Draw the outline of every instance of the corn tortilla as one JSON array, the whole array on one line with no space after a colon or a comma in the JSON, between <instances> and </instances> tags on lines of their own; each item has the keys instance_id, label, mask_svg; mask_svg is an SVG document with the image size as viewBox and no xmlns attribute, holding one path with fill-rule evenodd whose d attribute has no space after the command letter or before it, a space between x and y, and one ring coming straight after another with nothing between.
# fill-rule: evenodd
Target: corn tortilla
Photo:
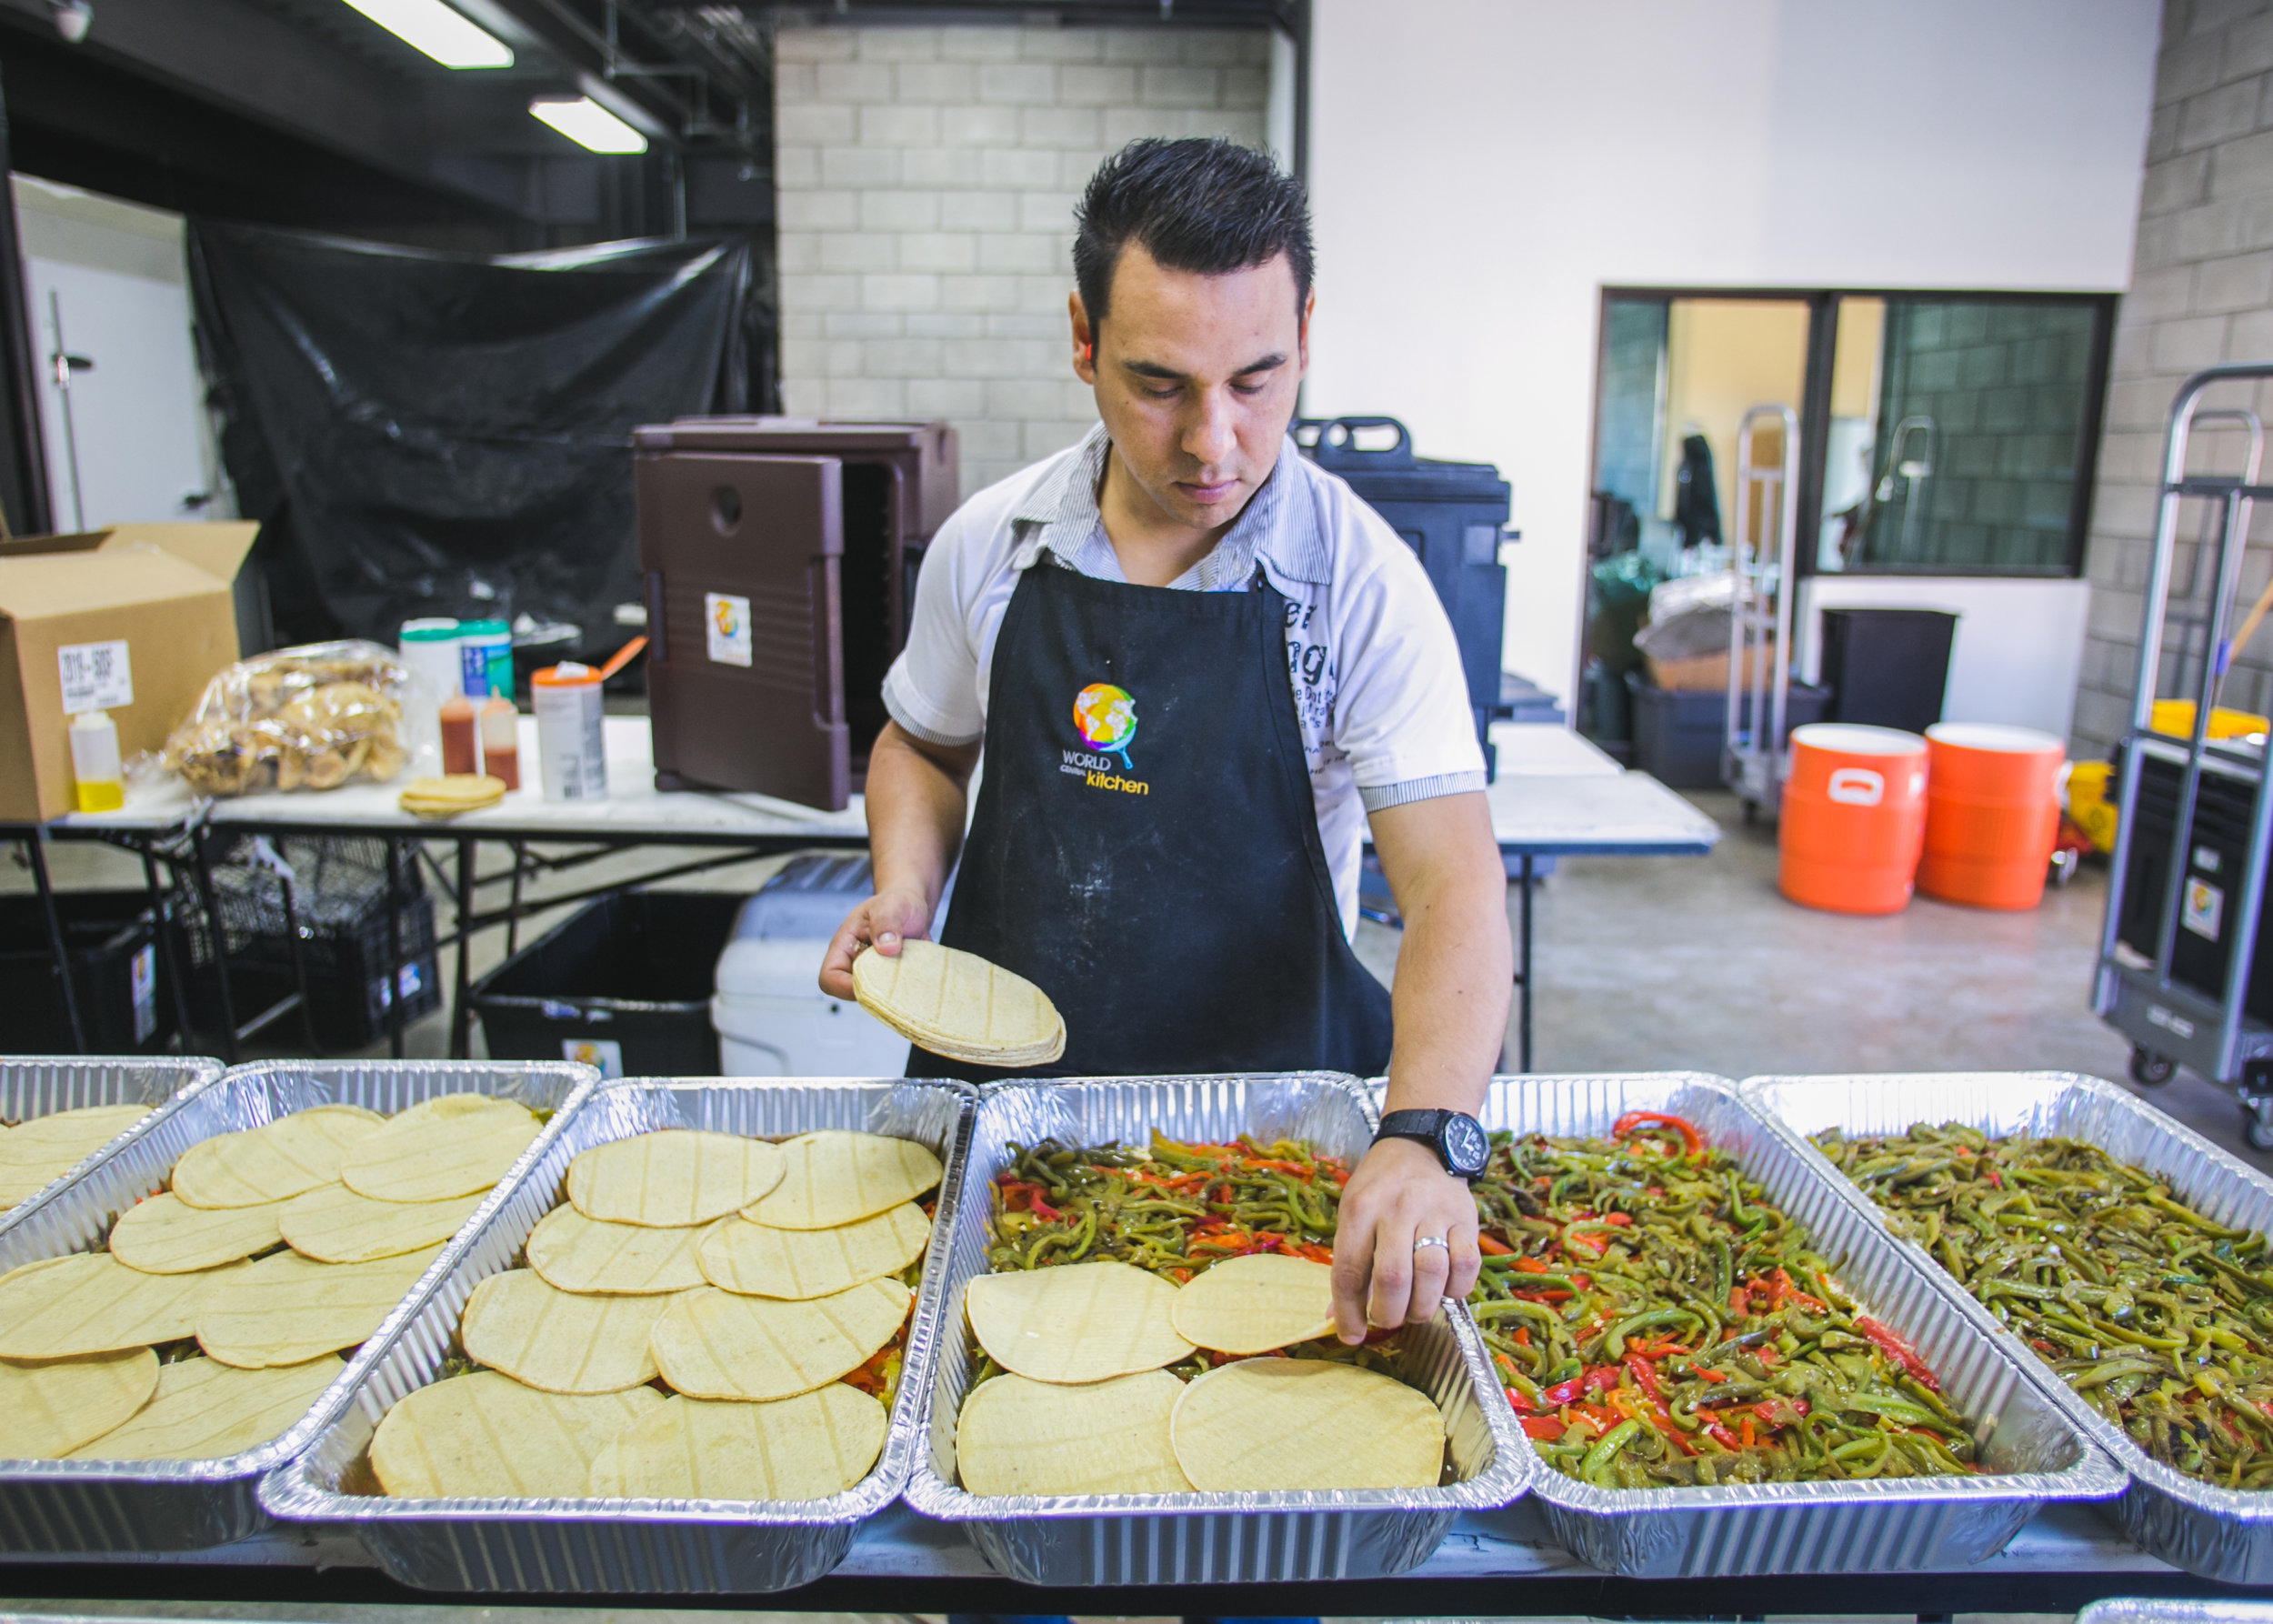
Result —
<instances>
[{"instance_id":1,"label":"corn tortilla","mask_svg":"<svg viewBox=\"0 0 2273 1624\"><path fill-rule=\"evenodd\" d=\"M212 1208L255 1206L284 1199L338 1180L341 1159L349 1147L384 1127L385 1119L364 1108L346 1105L323 1105L295 1112L252 1129L216 1136L191 1147L175 1163L170 1181L173 1193L191 1206Z\"/></svg>"},{"instance_id":2,"label":"corn tortilla","mask_svg":"<svg viewBox=\"0 0 2273 1624\"><path fill-rule=\"evenodd\" d=\"M123 1426L75 1452L74 1459L223 1459L270 1442L297 1422L345 1368L342 1359L328 1354L305 1363L253 1369L238 1368L205 1357L182 1359L159 1368L155 1393L145 1407Z\"/></svg>"},{"instance_id":3,"label":"corn tortilla","mask_svg":"<svg viewBox=\"0 0 2273 1624\"><path fill-rule=\"evenodd\" d=\"M879 1135L827 1130L800 1136L781 1145L786 1172L777 1187L741 1210L744 1218L772 1228L798 1230L832 1229L884 1213L937 1186L942 1173L940 1159L926 1148L912 1140Z\"/></svg>"},{"instance_id":4,"label":"corn tortilla","mask_svg":"<svg viewBox=\"0 0 2273 1624\"><path fill-rule=\"evenodd\" d=\"M1443 1417L1427 1396L1385 1375L1335 1361L1263 1358L1237 1361L1207 1372L1185 1387L1173 1413L1171 1433L1179 1464L1195 1488L1203 1491L1317 1490L1435 1487L1440 1481L1445 1445Z\"/></svg>"},{"instance_id":5,"label":"corn tortilla","mask_svg":"<svg viewBox=\"0 0 2273 1624\"><path fill-rule=\"evenodd\" d=\"M780 1182L785 1168L780 1148L766 1141L731 1134L686 1129L666 1129L613 1141L582 1152L570 1163L566 1183L567 1197L577 1210L592 1219L662 1228L690 1228L720 1218L756 1200Z\"/></svg>"},{"instance_id":6,"label":"corn tortilla","mask_svg":"<svg viewBox=\"0 0 2273 1624\"><path fill-rule=\"evenodd\" d=\"M277 1227L281 1201L245 1208L203 1208L189 1206L172 1194L163 1192L146 1198L122 1215L113 1228L107 1243L110 1253L127 1267L147 1273L173 1274L193 1272L248 1258L275 1245L281 1238Z\"/></svg>"},{"instance_id":7,"label":"corn tortilla","mask_svg":"<svg viewBox=\"0 0 2273 1624\"><path fill-rule=\"evenodd\" d=\"M713 1285L745 1295L785 1298L810 1298L840 1292L866 1280L896 1275L925 1254L931 1223L914 1204L903 1204L876 1216L838 1228L816 1230L773 1228L738 1217L725 1220L704 1232L696 1253L703 1276Z\"/></svg>"},{"instance_id":8,"label":"corn tortilla","mask_svg":"<svg viewBox=\"0 0 2273 1624\"><path fill-rule=\"evenodd\" d=\"M468 1358L541 1390L571 1395L616 1391L652 1380L657 1371L648 1346L655 1323L676 1299L673 1296L582 1296L558 1291L529 1269L514 1269L484 1278L469 1297L461 1323L460 1339Z\"/></svg>"},{"instance_id":9,"label":"corn tortilla","mask_svg":"<svg viewBox=\"0 0 2273 1624\"><path fill-rule=\"evenodd\" d=\"M926 941L910 940L892 957L869 950L856 956L852 968L856 1001L883 1022L922 1047L959 1059L1016 1066L1039 1064L1062 1056L1066 1031L1059 1013L1038 986L976 955Z\"/></svg>"},{"instance_id":10,"label":"corn tortilla","mask_svg":"<svg viewBox=\"0 0 2273 1624\"><path fill-rule=\"evenodd\" d=\"M59 1459L124 1424L147 1401L158 1380L159 1368L155 1352L146 1347L68 1359L0 1364L0 1458L28 1459Z\"/></svg>"},{"instance_id":11,"label":"corn tortilla","mask_svg":"<svg viewBox=\"0 0 2273 1624\"><path fill-rule=\"evenodd\" d=\"M497 1183L538 1135L542 1125L526 1107L477 1094L456 1094L431 1099L403 1112L355 1147L341 1161L338 1176L350 1190L375 1199L408 1203L429 1203L486 1190Z\"/></svg>"},{"instance_id":12,"label":"corn tortilla","mask_svg":"<svg viewBox=\"0 0 2273 1624\"><path fill-rule=\"evenodd\" d=\"M288 1249L245 1267L240 1276L211 1292L199 1308L195 1331L206 1354L223 1363L246 1368L302 1364L320 1355L356 1346L371 1335L442 1250L439 1245L416 1252L355 1264L322 1264Z\"/></svg>"},{"instance_id":13,"label":"corn tortilla","mask_svg":"<svg viewBox=\"0 0 2273 1624\"><path fill-rule=\"evenodd\" d=\"M186 1274L150 1274L130 1268L107 1253L74 1254L25 1265L0 1278L0 1358L25 1359L71 1358L179 1340L193 1334L203 1300L248 1266L240 1263Z\"/></svg>"},{"instance_id":14,"label":"corn tortilla","mask_svg":"<svg viewBox=\"0 0 2273 1624\"><path fill-rule=\"evenodd\" d=\"M1174 1328L1187 1341L1214 1351L1246 1355L1267 1352L1327 1335L1333 1328L1330 1265L1277 1254L1257 1254L1219 1261L1192 1279L1177 1293L1173 1313Z\"/></svg>"},{"instance_id":15,"label":"corn tortilla","mask_svg":"<svg viewBox=\"0 0 2273 1624\"><path fill-rule=\"evenodd\" d=\"M155 1108L136 1104L80 1108L30 1119L0 1135L0 1210L21 1204L145 1117Z\"/></svg>"},{"instance_id":16,"label":"corn tortilla","mask_svg":"<svg viewBox=\"0 0 2273 1624\"><path fill-rule=\"evenodd\" d=\"M1192 1489L1175 1456L1169 1419L1185 1384L1167 1371L1155 1369L1079 1386L1036 1382L1013 1373L982 1382L966 1398L956 1426L956 1458L962 1487L976 1496L1179 1493Z\"/></svg>"},{"instance_id":17,"label":"corn tortilla","mask_svg":"<svg viewBox=\"0 0 2273 1624\"><path fill-rule=\"evenodd\" d=\"M878 1400L839 1381L810 1392L772 1403L714 1402L675 1395L603 1449L591 1469L590 1492L596 1497L811 1501L841 1492L864 1479L879 1455L886 1436L886 1412Z\"/></svg>"},{"instance_id":18,"label":"corn tortilla","mask_svg":"<svg viewBox=\"0 0 2273 1624\"><path fill-rule=\"evenodd\" d=\"M370 1444L371 1466L387 1495L401 1498L580 1498L586 1496L593 1459L607 1444L665 1402L664 1396L647 1385L596 1395L571 1396L543 1392L489 1369L434 1382L407 1395L384 1416Z\"/></svg>"},{"instance_id":19,"label":"corn tortilla","mask_svg":"<svg viewBox=\"0 0 2273 1624\"><path fill-rule=\"evenodd\" d=\"M484 1200L486 1190L430 1202L380 1201L356 1193L339 1183L304 1193L284 1205L278 1219L281 1237L301 1255L326 1263L360 1263L424 1249L453 1236Z\"/></svg>"},{"instance_id":20,"label":"corn tortilla","mask_svg":"<svg viewBox=\"0 0 2273 1624\"><path fill-rule=\"evenodd\" d=\"M770 1400L810 1391L856 1369L894 1338L912 1305L913 1293L894 1280L871 1280L828 1297L795 1301L746 1297L709 1288L680 1296L656 1322L649 1342L656 1368L668 1385L682 1394L703 1398Z\"/></svg>"},{"instance_id":21,"label":"corn tortilla","mask_svg":"<svg viewBox=\"0 0 2273 1624\"><path fill-rule=\"evenodd\" d=\"M1098 1262L974 1277L965 1287L965 1307L972 1329L987 1353L1004 1368L1042 1382L1086 1383L1169 1365L1189 1356L1195 1349L1175 1328L1172 1317L1178 1288L1149 1272L1119 1262Z\"/></svg>"},{"instance_id":22,"label":"corn tortilla","mask_svg":"<svg viewBox=\"0 0 2273 1624\"><path fill-rule=\"evenodd\" d=\"M558 1290L596 1295L653 1295L697 1288L707 1283L696 1260L697 1244L708 1232L700 1228L666 1228L590 1219L566 1204L547 1214L530 1234L525 1248L529 1268Z\"/></svg>"}]
</instances>

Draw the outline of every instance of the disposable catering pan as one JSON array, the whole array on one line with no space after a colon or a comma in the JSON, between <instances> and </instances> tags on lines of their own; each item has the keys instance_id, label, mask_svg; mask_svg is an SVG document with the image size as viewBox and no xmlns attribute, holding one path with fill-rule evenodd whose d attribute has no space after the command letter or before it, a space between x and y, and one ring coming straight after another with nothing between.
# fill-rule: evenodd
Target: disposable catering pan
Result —
<instances>
[{"instance_id":1,"label":"disposable catering pan","mask_svg":"<svg viewBox=\"0 0 2273 1624\"><path fill-rule=\"evenodd\" d=\"M1747 1098L1768 1113L1798 1153L1830 1180L1860 1216L1883 1228L1884 1218L1867 1195L1837 1172L1807 1138L1834 1127L1851 1136L1901 1134L1917 1123L1959 1122L1992 1136L2064 1136L2093 1144L2115 1158L2168 1179L2178 1198L2223 1226L2273 1232L2273 1180L2114 1084L2078 1073L2038 1072L1754 1078L1741 1085ZM1971 1328L2029 1373L2070 1419L2128 1475L2129 1488L2111 1509L2122 1531L2148 1552L2204 1577L2235 1584L2273 1583L2273 1492L2219 1489L2157 1461L2077 1394L1924 1251L1905 1239L1895 1243L1928 1269Z\"/></svg>"},{"instance_id":2,"label":"disposable catering pan","mask_svg":"<svg viewBox=\"0 0 2273 1624\"><path fill-rule=\"evenodd\" d=\"M82 1165L70 1178L45 1191L0 1232L0 1270L102 1246L118 1215L164 1186L177 1158L193 1145L222 1134L253 1128L311 1106L345 1102L386 1115L442 1095L477 1091L556 1114L522 1159L541 1154L598 1076L589 1067L563 1063L271 1061L235 1068L203 1088L185 1091ZM263 1526L255 1489L262 1474L305 1449L331 1395L346 1391L385 1337L385 1322L334 1383L294 1426L264 1445L225 1459L195 1461L73 1460L0 1461L0 1552L124 1552L191 1549L229 1543ZM466 1224L469 1230L498 1198L495 1190Z\"/></svg>"},{"instance_id":3,"label":"disposable catering pan","mask_svg":"<svg viewBox=\"0 0 2273 1624\"><path fill-rule=\"evenodd\" d=\"M12 1124L83 1108L135 1104L158 1108L189 1089L205 1086L223 1073L220 1060L188 1057L99 1057L77 1058L0 1056L0 1119ZM15 1226L45 1197L71 1177L68 1173L0 1217L0 1235ZM140 1129L148 1120L147 1116L111 1141ZM81 1168L102 1152L98 1149L81 1161Z\"/></svg>"},{"instance_id":4,"label":"disposable catering pan","mask_svg":"<svg viewBox=\"0 0 2273 1624\"><path fill-rule=\"evenodd\" d=\"M896 1499L919 1446L917 1415L929 1381L936 1328L942 1238L955 1226L957 1171L976 1094L966 1084L856 1079L772 1078L753 1080L621 1079L600 1087L555 1142L529 1162L476 1228L462 1236L349 1378L327 1392L313 1440L301 1457L273 1471L261 1487L261 1502L277 1519L349 1527L388 1574L409 1586L455 1591L722 1593L782 1590L820 1579L842 1559L857 1525ZM566 1499L391 1499L379 1495L364 1462L378 1419L405 1395L436 1380L456 1344L463 1308L479 1280L515 1267L536 1224L562 1200L568 1164L582 1150L649 1131L679 1127L777 1138L826 1128L862 1130L921 1141L944 1162L933 1233L908 1330L900 1388L877 1464L861 1482L836 1496L808 1501Z\"/></svg>"},{"instance_id":5,"label":"disposable catering pan","mask_svg":"<svg viewBox=\"0 0 2273 1624\"><path fill-rule=\"evenodd\" d=\"M1422 1489L976 1497L957 1487L954 1432L971 1372L961 1301L965 1282L986 1270L994 1178L1010 1163L1010 1146L1053 1137L1069 1146L1145 1145L1152 1129L1182 1140L1301 1138L1355 1165L1372 1138L1371 1108L1354 1080L1330 1074L1002 1083L984 1090L963 1172L961 1204L945 1249L946 1279L937 1301L937 1370L926 1396L926 1446L916 1459L906 1498L919 1514L962 1524L973 1544L996 1569L1024 1582L1059 1585L1180 1584L1330 1579L1399 1573L1428 1559L1459 1511L1502 1506L1523 1494L1526 1452L1466 1309L1455 1304L1430 1324L1406 1332L1407 1378L1433 1399L1444 1414L1455 1482Z\"/></svg>"},{"instance_id":6,"label":"disposable catering pan","mask_svg":"<svg viewBox=\"0 0 2273 1624\"><path fill-rule=\"evenodd\" d=\"M2028 1375L2009 1348L1981 1338L1949 1301L1943 1281L1857 1209L1845 1183L1800 1153L1726 1079L1688 1073L1494 1078L1481 1118L1488 1130L1606 1138L1618 1116L1636 1109L1679 1115L1757 1182L1781 1211L1804 1228L1841 1284L1877 1318L1908 1340L1938 1375L1949 1403L1970 1422L1984 1470L1974 1477L1814 1483L1748 1484L1630 1490L1597 1489L1529 1455L1531 1488L1558 1543L1589 1565L1631 1578L1690 1578L1949 1569L1976 1563L1999 1551L2043 1504L2108 1499L2121 1491L2122 1479Z\"/></svg>"},{"instance_id":7,"label":"disposable catering pan","mask_svg":"<svg viewBox=\"0 0 2273 1624\"><path fill-rule=\"evenodd\" d=\"M2273 1624L2273 1603L2237 1601L2202 1601L2170 1599L2116 1598L2089 1603L2077 1616L2076 1624Z\"/></svg>"}]
</instances>

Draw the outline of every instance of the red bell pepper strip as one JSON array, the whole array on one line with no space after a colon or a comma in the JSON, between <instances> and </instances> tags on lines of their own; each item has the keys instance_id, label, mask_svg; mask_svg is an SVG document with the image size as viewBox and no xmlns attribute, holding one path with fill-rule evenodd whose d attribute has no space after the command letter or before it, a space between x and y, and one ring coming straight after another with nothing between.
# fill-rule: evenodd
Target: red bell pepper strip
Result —
<instances>
[{"instance_id":1,"label":"red bell pepper strip","mask_svg":"<svg viewBox=\"0 0 2273 1624\"><path fill-rule=\"evenodd\" d=\"M1525 1416L1520 1418L1520 1423L1527 1435L1532 1438L1551 1441L1558 1440L1567 1429L1567 1424L1557 1418L1551 1416Z\"/></svg>"},{"instance_id":2,"label":"red bell pepper strip","mask_svg":"<svg viewBox=\"0 0 2273 1624\"><path fill-rule=\"evenodd\" d=\"M1647 1126L1670 1128L1682 1138L1687 1157L1699 1155L1703 1148L1702 1138L1696 1128L1682 1118L1667 1113L1648 1111L1631 1111L1618 1118L1612 1127L1611 1137L1613 1143L1622 1140L1638 1128Z\"/></svg>"},{"instance_id":3,"label":"red bell pepper strip","mask_svg":"<svg viewBox=\"0 0 2273 1624\"><path fill-rule=\"evenodd\" d=\"M1659 1431L1686 1455L1694 1455L1695 1451L1683 1431L1675 1421L1663 1399L1655 1371L1649 1361L1637 1354L1629 1353L1623 1361L1626 1369L1634 1380L1636 1387L1644 1398Z\"/></svg>"},{"instance_id":4,"label":"red bell pepper strip","mask_svg":"<svg viewBox=\"0 0 2273 1624\"><path fill-rule=\"evenodd\" d=\"M1908 1374L1928 1391L1937 1393L1940 1391L1938 1381L1930 1368L1900 1338L1882 1324L1867 1317L1856 1316L1855 1327L1891 1358Z\"/></svg>"},{"instance_id":5,"label":"red bell pepper strip","mask_svg":"<svg viewBox=\"0 0 2273 1624\"><path fill-rule=\"evenodd\" d=\"M1744 1446L1735 1434L1731 1433L1725 1425L1717 1420L1707 1422L1704 1429L1707 1435L1724 1448L1733 1452L1740 1451Z\"/></svg>"},{"instance_id":6,"label":"red bell pepper strip","mask_svg":"<svg viewBox=\"0 0 2273 1624\"><path fill-rule=\"evenodd\" d=\"M1514 1254L1515 1248L1488 1234L1479 1232L1477 1238L1479 1251L1486 1256L1508 1256Z\"/></svg>"}]
</instances>

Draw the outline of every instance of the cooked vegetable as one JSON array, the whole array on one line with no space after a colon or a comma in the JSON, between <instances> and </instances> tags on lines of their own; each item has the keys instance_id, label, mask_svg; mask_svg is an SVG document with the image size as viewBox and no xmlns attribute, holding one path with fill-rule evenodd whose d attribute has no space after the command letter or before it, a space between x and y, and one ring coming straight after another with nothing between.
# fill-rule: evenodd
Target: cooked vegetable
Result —
<instances>
[{"instance_id":1,"label":"cooked vegetable","mask_svg":"<svg viewBox=\"0 0 2273 1624\"><path fill-rule=\"evenodd\" d=\"M2273 1261L2265 1235L2221 1227L2174 1198L2168 1184L2082 1141L2060 1138L1995 1139L1956 1123L1914 1126L1905 1137L1847 1139L1835 1130L1816 1137L1818 1147L1887 1214L1890 1226L1925 1248L2086 1398L2156 1459L2190 1475L2232 1489L2273 1488Z\"/></svg>"},{"instance_id":2,"label":"cooked vegetable","mask_svg":"<svg viewBox=\"0 0 2273 1624\"><path fill-rule=\"evenodd\" d=\"M1973 1470L1974 1440L1927 1367L1896 1333L1862 1314L1799 1229L1688 1122L1662 1112L1632 1112L1618 1119L1608 1140L1494 1135L1492 1160L1476 1185L1484 1268L1469 1301L1522 1424L1544 1459L1597 1488L1628 1488L1955 1475Z\"/></svg>"}]
</instances>

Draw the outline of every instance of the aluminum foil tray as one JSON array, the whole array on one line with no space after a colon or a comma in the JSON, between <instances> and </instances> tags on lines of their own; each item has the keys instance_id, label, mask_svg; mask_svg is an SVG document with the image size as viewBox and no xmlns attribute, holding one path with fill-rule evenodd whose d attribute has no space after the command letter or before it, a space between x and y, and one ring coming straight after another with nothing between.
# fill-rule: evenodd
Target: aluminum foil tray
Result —
<instances>
[{"instance_id":1,"label":"aluminum foil tray","mask_svg":"<svg viewBox=\"0 0 2273 1624\"><path fill-rule=\"evenodd\" d=\"M2273 1603L2236 1601L2198 1601L2166 1599L2117 1598L2089 1603L2077 1616L2076 1624L2273 1624Z\"/></svg>"},{"instance_id":2,"label":"aluminum foil tray","mask_svg":"<svg viewBox=\"0 0 2273 1624\"><path fill-rule=\"evenodd\" d=\"M936 1303L936 1369L920 1421L926 1434L907 1486L906 1501L922 1515L962 1524L973 1544L997 1570L1026 1582L1056 1585L1187 1584L1333 1579L1400 1573L1428 1559L1459 1511L1503 1506L1524 1493L1526 1450L1463 1306L1407 1336L1408 1376L1444 1412L1457 1482L1425 1489L1045 1497L974 1497L956 1485L954 1429L971 1371L960 1302L965 1281L986 1271L993 1178L1009 1163L1008 1145L1053 1137L1073 1145L1144 1144L1152 1128L1176 1138L1221 1141L1240 1134L1301 1138L1355 1163L1372 1139L1371 1107L1352 1079L1327 1074L1006 1083L984 1090L963 1172L961 1204L945 1249L946 1280Z\"/></svg>"},{"instance_id":3,"label":"aluminum foil tray","mask_svg":"<svg viewBox=\"0 0 2273 1624\"><path fill-rule=\"evenodd\" d=\"M523 1159L539 1155L574 1113L579 1094L598 1081L592 1068L562 1063L276 1061L238 1067L200 1088L186 1089L24 1208L0 1231L0 1270L101 1246L118 1215L164 1185L177 1158L195 1144L224 1133L250 1128L317 1103L349 1103L387 1115L436 1096L477 1091L557 1113ZM0 1552L136 1552L201 1549L242 1539L264 1525L255 1491L261 1475L305 1449L332 1395L346 1391L386 1334L385 1323L303 1418L270 1442L226 1459L195 1461L0 1461ZM466 1226L469 1231L498 1199L494 1191Z\"/></svg>"},{"instance_id":4,"label":"aluminum foil tray","mask_svg":"<svg viewBox=\"0 0 2273 1624\"><path fill-rule=\"evenodd\" d=\"M2168 1178L2178 1197L2223 1226L2273 1232L2273 1180L2114 1084L2076 1073L1960 1073L1749 1078L1741 1086L1747 1098L1772 1116L1800 1155L1827 1177L1862 1216L1883 1226L1879 1210L1807 1142L1807 1136L1836 1127L1851 1135L1901 1134L1918 1122L1959 1121L1990 1135L2066 1136L2092 1143L2116 1158ZM1898 1239L1894 1243L1929 1269L1977 1335L1991 1340L2048 1393L2073 1422L2129 1476L2129 1488L2111 1510L2122 1531L2151 1554L2204 1577L2235 1584L2273 1583L2273 1492L2218 1489L2156 1461L2061 1381L2039 1358L1957 1283L1923 1249Z\"/></svg>"},{"instance_id":5,"label":"aluminum foil tray","mask_svg":"<svg viewBox=\"0 0 2273 1624\"><path fill-rule=\"evenodd\" d=\"M223 1064L217 1059L179 1057L127 1057L76 1058L0 1057L0 1120L14 1123L82 1108L140 1103L157 1108L189 1089L207 1085L223 1073ZM73 1176L69 1173L0 1217L0 1235L5 1233ZM147 1116L102 1148L108 1149L148 1122ZM103 1151L98 1149L78 1164L83 1168Z\"/></svg>"},{"instance_id":6,"label":"aluminum foil tray","mask_svg":"<svg viewBox=\"0 0 2273 1624\"><path fill-rule=\"evenodd\" d=\"M1909 1340L1938 1375L1948 1400L1971 1421L1985 1473L1967 1478L1627 1489L1599 1489L1548 1466L1526 1446L1532 1490L1558 1543L1587 1564L1623 1576L1657 1579L1939 1569L1972 1565L1999 1551L2043 1504L2112 1498L2123 1480L2005 1347L1982 1338L1953 1307L1938 1272L1927 1268L1857 1208L1851 1191L1819 1159L1804 1157L1728 1081L1695 1073L1494 1078L1481 1118L1487 1129L1564 1136L1606 1136L1618 1115L1639 1108L1681 1115L1763 1187L1778 1208L1805 1228L1837 1278L1871 1313Z\"/></svg>"},{"instance_id":7,"label":"aluminum foil tray","mask_svg":"<svg viewBox=\"0 0 2273 1624\"><path fill-rule=\"evenodd\" d=\"M956 1225L956 1176L976 1094L966 1084L816 1078L742 1080L623 1080L602 1085L540 1157L524 1163L515 1182L429 1275L355 1373L326 1394L313 1440L299 1458L273 1471L261 1487L261 1502L277 1519L349 1527L391 1577L416 1587L453 1591L715 1593L776 1591L819 1579L842 1559L857 1525L896 1499L920 1444L918 1416L934 1359L944 1238ZM396 1499L345 1487L364 1464L377 1421L403 1396L435 1380L456 1342L463 1308L478 1281L515 1266L535 1225L562 1200L569 1160L587 1148L670 1127L778 1138L831 1127L910 1138L929 1146L945 1163L930 1248L913 1310L900 1388L876 1467L851 1489L822 1500L757 1502L707 1499Z\"/></svg>"}]
</instances>

